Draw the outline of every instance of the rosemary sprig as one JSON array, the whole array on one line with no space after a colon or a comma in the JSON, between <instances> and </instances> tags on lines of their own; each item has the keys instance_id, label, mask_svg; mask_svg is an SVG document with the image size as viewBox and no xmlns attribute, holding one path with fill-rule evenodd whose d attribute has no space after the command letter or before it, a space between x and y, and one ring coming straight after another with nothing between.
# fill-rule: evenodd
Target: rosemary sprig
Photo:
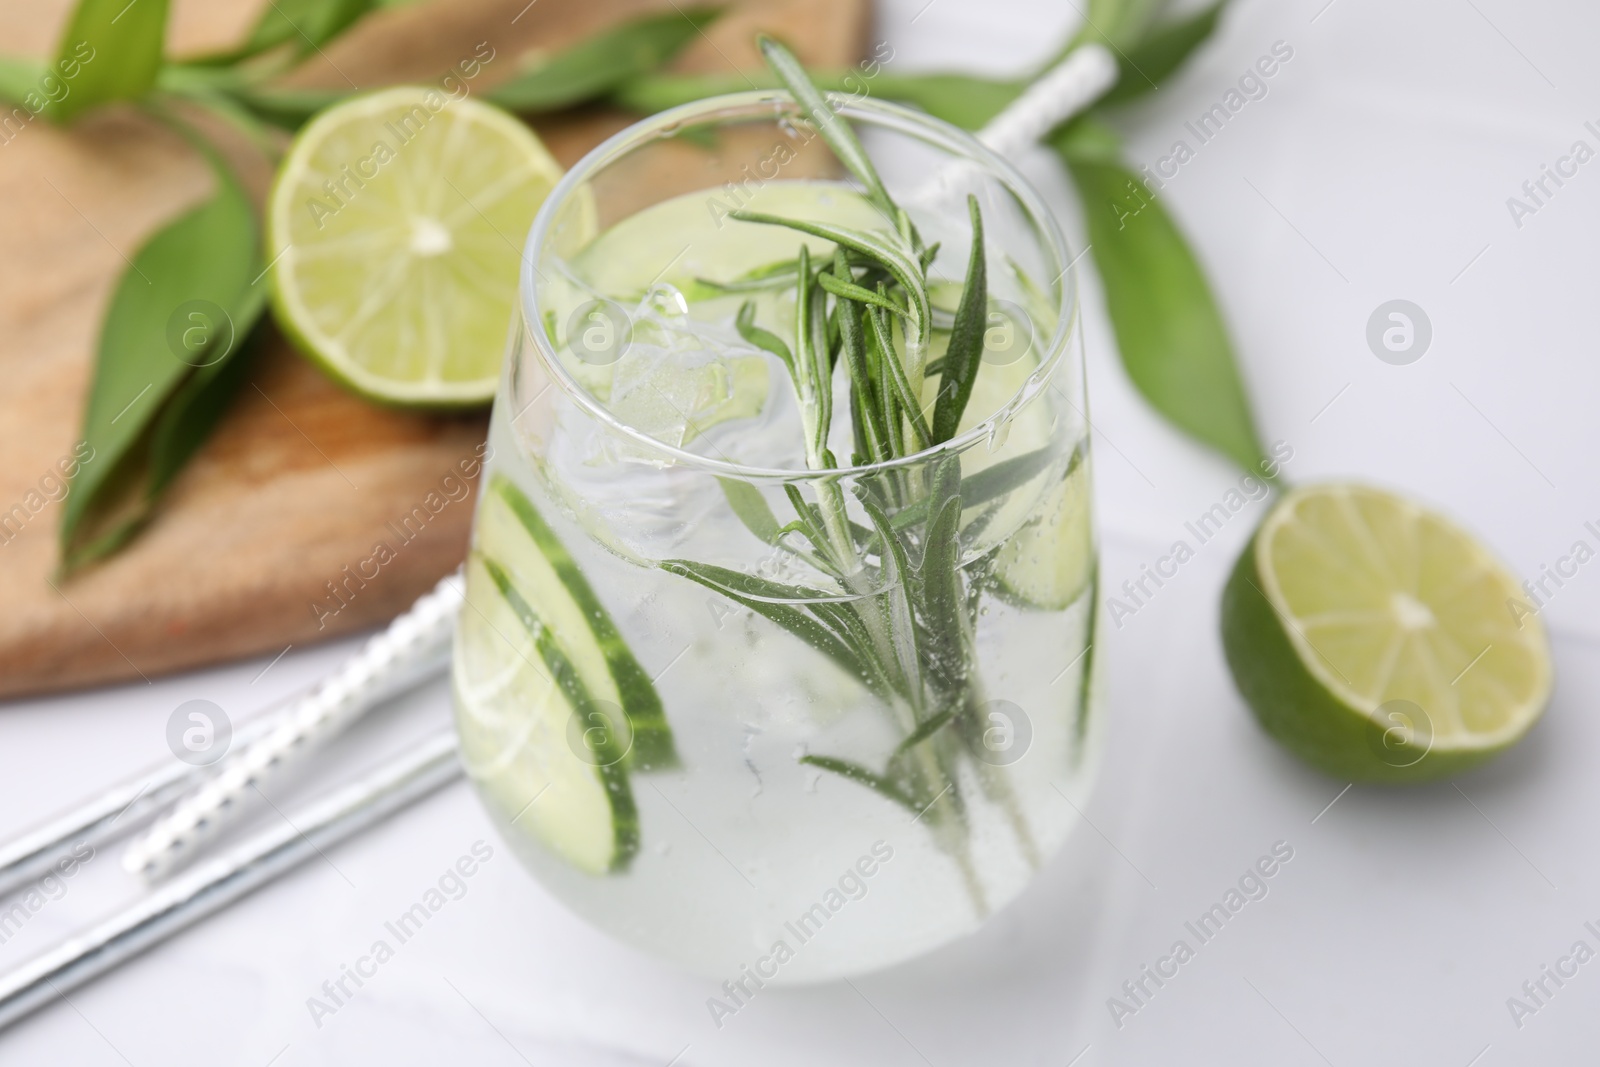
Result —
<instances>
[{"instance_id":1,"label":"rosemary sprig","mask_svg":"<svg viewBox=\"0 0 1600 1067\"><path fill-rule=\"evenodd\" d=\"M816 567L843 595L781 583L690 560L668 560L663 568L718 592L808 644L854 677L887 708L902 737L881 771L840 755L807 753L800 762L841 777L915 813L955 863L979 914L988 906L971 859L962 767L988 800L1003 809L1027 861L1037 863L1037 848L1003 770L980 760L982 688L974 641L981 596L962 568L964 516L985 522L981 507L1055 468L1063 471L1069 458L1049 447L998 464L962 483L959 458L938 455L856 479L847 498L829 445L835 380L841 366L849 384L851 436L857 460L878 464L908 459L955 436L980 371L989 298L982 214L976 198L967 199L973 235L961 298L954 316L930 423L923 401L929 339L934 327L929 275L939 247L924 245L908 213L893 200L852 131L781 45L763 38L760 45L774 71L889 225L872 231L750 211L731 212L739 221L786 228L833 243L829 259L817 263L804 242L794 258L720 292L793 288L795 317L792 340L757 325L755 301L742 304L734 325L747 343L773 354L788 371L799 403L807 466L824 476L812 480L814 501L794 483L784 487L795 518L783 524L753 486L724 481L730 508L755 537ZM870 529L850 519L851 507L866 513Z\"/></svg>"}]
</instances>

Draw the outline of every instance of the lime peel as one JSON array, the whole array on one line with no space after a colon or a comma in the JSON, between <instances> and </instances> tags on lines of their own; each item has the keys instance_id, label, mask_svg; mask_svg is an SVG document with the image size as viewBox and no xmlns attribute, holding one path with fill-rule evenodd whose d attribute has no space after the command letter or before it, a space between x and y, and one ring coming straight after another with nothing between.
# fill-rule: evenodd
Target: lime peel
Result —
<instances>
[{"instance_id":1,"label":"lime peel","mask_svg":"<svg viewBox=\"0 0 1600 1067\"><path fill-rule=\"evenodd\" d=\"M1349 483L1297 488L1270 511L1234 569L1223 596L1222 631L1227 659L1239 689L1266 730L1303 759L1331 773L1354 780L1413 782L1445 777L1486 760L1519 741L1543 713L1553 684L1548 639L1537 616L1518 617L1505 606L1522 595L1512 575L1474 538L1448 519L1385 491Z\"/></svg>"},{"instance_id":2,"label":"lime peel","mask_svg":"<svg viewBox=\"0 0 1600 1067\"><path fill-rule=\"evenodd\" d=\"M543 201L564 172L532 131L514 116L471 98L452 99L422 86L400 86L351 98L319 114L300 132L283 160L268 199L266 218L273 302L279 323L297 346L340 383L371 399L398 406L447 409L481 405L493 398L504 354L506 331L516 300L522 240Z\"/></svg>"}]
</instances>

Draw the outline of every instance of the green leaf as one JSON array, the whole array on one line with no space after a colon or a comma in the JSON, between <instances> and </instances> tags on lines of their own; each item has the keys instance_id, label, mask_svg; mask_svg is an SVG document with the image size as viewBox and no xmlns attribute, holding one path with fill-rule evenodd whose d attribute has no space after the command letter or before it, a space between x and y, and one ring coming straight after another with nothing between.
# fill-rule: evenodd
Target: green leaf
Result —
<instances>
[{"instance_id":1,"label":"green leaf","mask_svg":"<svg viewBox=\"0 0 1600 1067\"><path fill-rule=\"evenodd\" d=\"M718 477L718 481L733 512L758 539L769 544L775 544L783 532L781 527L760 491L746 481Z\"/></svg>"},{"instance_id":2,"label":"green leaf","mask_svg":"<svg viewBox=\"0 0 1600 1067\"><path fill-rule=\"evenodd\" d=\"M258 267L258 235L252 205L224 165L208 152L217 187L209 199L156 232L137 253L116 287L101 327L96 364L80 436L95 449L95 461L79 468L65 503L59 539L64 573L121 547L146 521L157 498L210 430L238 379L227 366L237 359L265 304L265 287L250 285ZM218 308L232 325L230 330L217 316Z\"/></svg>"},{"instance_id":3,"label":"green leaf","mask_svg":"<svg viewBox=\"0 0 1600 1067\"><path fill-rule=\"evenodd\" d=\"M41 91L41 82L47 69L40 63L17 57L0 56L0 100L18 105L25 105L30 94L42 99L46 99Z\"/></svg>"},{"instance_id":4,"label":"green leaf","mask_svg":"<svg viewBox=\"0 0 1600 1067\"><path fill-rule=\"evenodd\" d=\"M932 426L932 443L939 444L954 436L982 365L988 306L983 224L977 198L969 193L968 204L972 228L972 244L962 297L957 309L936 402Z\"/></svg>"},{"instance_id":5,"label":"green leaf","mask_svg":"<svg viewBox=\"0 0 1600 1067\"><path fill-rule=\"evenodd\" d=\"M871 82L872 95L918 107L938 118L969 131L979 130L997 116L1027 88L1027 81L996 80L960 73L896 76L885 74Z\"/></svg>"},{"instance_id":6,"label":"green leaf","mask_svg":"<svg viewBox=\"0 0 1600 1067\"><path fill-rule=\"evenodd\" d=\"M156 499L214 429L227 405L244 381L262 331L252 328L263 310L266 294L262 285L249 291L250 302L244 303L240 321L251 323L250 333L234 340L238 351L194 371L175 392L152 427L149 478L145 492L151 500Z\"/></svg>"},{"instance_id":7,"label":"green leaf","mask_svg":"<svg viewBox=\"0 0 1600 1067\"><path fill-rule=\"evenodd\" d=\"M621 82L614 88L609 97L610 102L622 108L644 114L650 114L707 98L757 88L777 88L781 84L775 74L753 70L742 74L686 75L660 72L641 75Z\"/></svg>"},{"instance_id":8,"label":"green leaf","mask_svg":"<svg viewBox=\"0 0 1600 1067\"><path fill-rule=\"evenodd\" d=\"M283 89L248 87L241 87L228 92L262 119L287 130L296 130L317 113L353 94L351 90L317 89Z\"/></svg>"},{"instance_id":9,"label":"green leaf","mask_svg":"<svg viewBox=\"0 0 1600 1067\"><path fill-rule=\"evenodd\" d=\"M655 69L672 58L721 13L721 7L678 8L672 11L640 17L595 35L563 51L535 59L518 76L486 93L488 100L520 113L552 111L606 95L625 81Z\"/></svg>"},{"instance_id":10,"label":"green leaf","mask_svg":"<svg viewBox=\"0 0 1600 1067\"><path fill-rule=\"evenodd\" d=\"M1258 437L1224 322L1200 265L1165 208L1130 170L1106 155L1104 138L1090 126L1084 134L1071 129L1051 139L1080 191L1088 235L1124 367L1137 388L1158 411L1179 428L1227 456L1249 472L1256 473L1265 451Z\"/></svg>"},{"instance_id":11,"label":"green leaf","mask_svg":"<svg viewBox=\"0 0 1600 1067\"><path fill-rule=\"evenodd\" d=\"M1118 56L1119 76L1112 89L1097 101L1097 106L1113 105L1142 96L1156 88L1186 62L1197 48L1212 36L1228 0L1216 0L1211 5L1189 16L1171 20L1153 28L1135 45Z\"/></svg>"},{"instance_id":12,"label":"green leaf","mask_svg":"<svg viewBox=\"0 0 1600 1067\"><path fill-rule=\"evenodd\" d=\"M270 0L242 50L242 55L253 55L285 43L293 44L295 55L304 56L316 50L373 10L376 5L372 0Z\"/></svg>"},{"instance_id":13,"label":"green leaf","mask_svg":"<svg viewBox=\"0 0 1600 1067\"><path fill-rule=\"evenodd\" d=\"M897 75L884 71L872 76L857 70L812 70L806 71L812 84L821 91L894 100L915 106L964 129L977 130L996 116L1023 91L1025 82L995 80L961 73ZM620 107L648 114L710 97L757 88L777 88L785 84L773 73L752 71L747 74L684 75L655 73L633 78L617 87L610 99Z\"/></svg>"},{"instance_id":14,"label":"green leaf","mask_svg":"<svg viewBox=\"0 0 1600 1067\"><path fill-rule=\"evenodd\" d=\"M897 75L884 71L872 76L853 70L809 70L810 80L819 90L877 97L918 107L933 116L972 132L982 128L1021 95L1031 80L999 80L957 72L907 75ZM1227 0L1216 0L1208 8L1145 29L1146 10L1132 10L1109 17L1103 25L1110 27L1120 49L1112 52L1119 65L1119 79L1096 106L1120 103L1150 92L1181 65L1213 34ZM751 71L748 77L734 74L684 75L654 73L629 80L616 88L611 98L619 106L648 114L713 96L782 84L774 75ZM1040 72L1059 63L1071 49L1089 39L1106 40L1087 25ZM1099 22L1103 12L1092 15Z\"/></svg>"},{"instance_id":15,"label":"green leaf","mask_svg":"<svg viewBox=\"0 0 1600 1067\"><path fill-rule=\"evenodd\" d=\"M67 122L84 111L110 102L140 98L154 86L162 60L168 0L80 0L63 34L56 56L56 70L63 71L67 63L78 67L78 76L66 81L70 92L47 107L45 113L52 121Z\"/></svg>"},{"instance_id":16,"label":"green leaf","mask_svg":"<svg viewBox=\"0 0 1600 1067\"><path fill-rule=\"evenodd\" d=\"M1140 42L1150 24L1166 5L1168 0L1090 0L1084 24L1061 55L1082 42L1094 41L1107 45L1115 52L1127 50ZM1054 66L1061 56L1047 66Z\"/></svg>"},{"instance_id":17,"label":"green leaf","mask_svg":"<svg viewBox=\"0 0 1600 1067\"><path fill-rule=\"evenodd\" d=\"M820 90L812 82L796 57L784 46L765 34L758 34L757 44L770 68L783 82L811 123L843 164L865 187L870 200L893 219L898 210L865 150L848 122L839 118Z\"/></svg>"}]
</instances>

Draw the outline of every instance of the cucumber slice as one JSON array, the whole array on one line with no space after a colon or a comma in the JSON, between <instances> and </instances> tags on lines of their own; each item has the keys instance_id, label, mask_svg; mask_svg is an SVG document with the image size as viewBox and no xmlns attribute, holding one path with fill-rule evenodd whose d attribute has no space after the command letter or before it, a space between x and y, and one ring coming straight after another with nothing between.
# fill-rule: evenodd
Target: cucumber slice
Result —
<instances>
[{"instance_id":1,"label":"cucumber slice","mask_svg":"<svg viewBox=\"0 0 1600 1067\"><path fill-rule=\"evenodd\" d=\"M494 476L477 515L477 549L510 573L558 639L593 700L620 706L627 725L622 742L631 768L645 770L675 766L679 762L659 694L569 552L526 496L508 477Z\"/></svg>"},{"instance_id":2,"label":"cucumber slice","mask_svg":"<svg viewBox=\"0 0 1600 1067\"><path fill-rule=\"evenodd\" d=\"M458 668L458 709L463 761L469 773L514 823L519 823L572 866L597 876L625 869L640 845L638 815L623 761L622 742L609 730L589 730L581 747L572 743L575 722L593 717L598 706L548 624L533 610L516 579L495 561L474 553L468 564L467 595L460 631L462 662Z\"/></svg>"},{"instance_id":3,"label":"cucumber slice","mask_svg":"<svg viewBox=\"0 0 1600 1067\"><path fill-rule=\"evenodd\" d=\"M1075 453L1061 482L1048 493L1037 516L1019 530L998 552L995 574L1000 596L1017 606L1041 610L1063 610L1078 600L1089 585L1095 561L1091 523L1088 470L1081 451Z\"/></svg>"}]
</instances>

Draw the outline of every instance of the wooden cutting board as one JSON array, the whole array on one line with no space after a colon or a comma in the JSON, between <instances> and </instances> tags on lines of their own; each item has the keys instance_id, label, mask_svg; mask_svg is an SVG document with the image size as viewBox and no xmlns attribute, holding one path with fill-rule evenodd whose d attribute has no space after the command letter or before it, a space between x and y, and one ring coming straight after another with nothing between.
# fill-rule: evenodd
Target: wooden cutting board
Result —
<instances>
[{"instance_id":1,"label":"wooden cutting board","mask_svg":"<svg viewBox=\"0 0 1600 1067\"><path fill-rule=\"evenodd\" d=\"M100 321L124 262L152 231L207 193L207 167L178 138L129 109L116 109L62 131L37 120L0 146L0 520L0 596L0 697L136 679L232 658L269 653L376 625L401 611L463 559L474 499L459 480L486 435L486 417L428 417L383 410L342 392L275 334L216 433L170 489L154 521L125 551L63 583L52 580L62 487L54 475L72 460ZM668 0L439 0L376 14L295 75L300 84L374 86L435 78L486 40L496 51L477 88L513 75L517 58L533 47L557 49L623 17L676 6ZM759 67L751 37L759 27L785 38L809 64L844 67L861 57L869 22L868 0L738 0L674 64L684 73ZM181 0L174 4L169 49L178 54L223 47L249 31L260 0ZM0 38L7 53L48 56L67 17L67 1L12 0L0 7ZM536 127L566 166L631 119L622 113L592 109ZM362 585L345 580L383 541L395 555ZM257 161L245 173L259 203L271 173ZM330 582L352 591L334 599Z\"/></svg>"}]
</instances>

